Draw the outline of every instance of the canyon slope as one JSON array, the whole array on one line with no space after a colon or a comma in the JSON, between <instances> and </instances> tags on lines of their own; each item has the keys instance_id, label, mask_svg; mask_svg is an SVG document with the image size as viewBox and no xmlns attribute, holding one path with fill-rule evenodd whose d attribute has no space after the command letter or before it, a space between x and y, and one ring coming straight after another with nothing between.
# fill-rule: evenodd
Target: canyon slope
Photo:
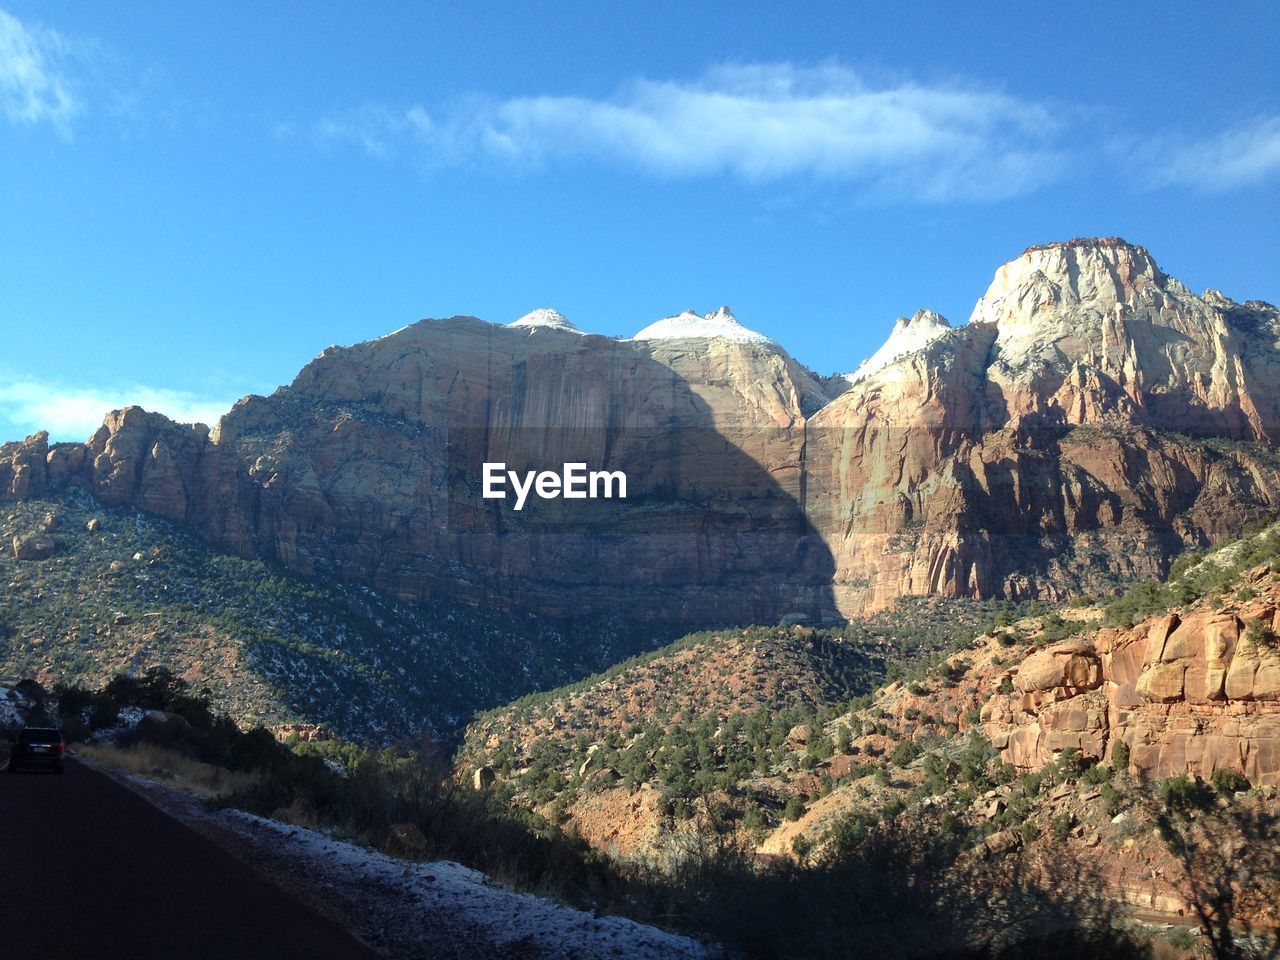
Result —
<instances>
[{"instance_id":1,"label":"canyon slope","mask_svg":"<svg viewBox=\"0 0 1280 960\"><path fill-rule=\"evenodd\" d=\"M464 317L421 321L377 340L323 351L287 388L241 401L211 430L131 408L114 412L85 444L49 444L41 434L0 448L0 499L30 499L72 485L101 500L183 523L220 549L378 590L401 603L443 599L556 618L644 621L670 631L717 624L836 620L886 608L904 596L1057 598L1163 572L1176 552L1229 537L1280 499L1280 462L1272 447L1280 426L1280 311L1256 300L1238 304L1211 290L1199 297L1160 270L1144 249L1113 238L1035 246L1001 268L967 324L955 328L928 311L898 322L889 343L847 378L819 378L726 310L666 318L626 341L584 333L552 310L539 310L506 327ZM549 501L523 513L480 495L480 465L491 460L523 470L579 462L629 475L628 500Z\"/></svg>"}]
</instances>

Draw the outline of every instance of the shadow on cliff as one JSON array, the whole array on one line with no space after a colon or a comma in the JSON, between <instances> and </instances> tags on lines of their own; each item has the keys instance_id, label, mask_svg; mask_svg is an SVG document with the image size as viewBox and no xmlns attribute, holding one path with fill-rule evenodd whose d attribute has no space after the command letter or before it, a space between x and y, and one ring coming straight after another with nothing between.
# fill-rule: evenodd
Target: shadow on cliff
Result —
<instances>
[{"instance_id":1,"label":"shadow on cliff","mask_svg":"<svg viewBox=\"0 0 1280 960\"><path fill-rule=\"evenodd\" d=\"M473 650L482 662L517 674L477 688L474 707L491 706L529 690L564 683L697 629L756 623L834 620L832 556L804 514L803 426L764 428L743 409L721 405L722 423L692 383L652 357L646 345L538 330L536 336L462 318L417 324L401 335L321 354L286 389L239 402L213 433L134 408L114 413L88 443L49 447L44 438L6 447L0 476L10 497L38 496L63 484L79 486L108 503L139 508L182 523L222 550L277 563L297 574L368 586L452 624L468 606L484 615L484 629L455 631L459 663ZM560 471L566 462L627 474L627 498L538 501L523 509L481 496L484 462L505 462L509 469ZM709 371L701 390L733 390Z\"/></svg>"}]
</instances>

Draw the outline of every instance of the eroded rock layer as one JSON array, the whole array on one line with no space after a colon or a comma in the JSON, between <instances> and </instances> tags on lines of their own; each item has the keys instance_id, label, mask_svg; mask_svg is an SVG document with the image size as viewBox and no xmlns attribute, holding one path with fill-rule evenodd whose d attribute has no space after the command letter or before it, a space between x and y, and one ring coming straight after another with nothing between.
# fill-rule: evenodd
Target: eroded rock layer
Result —
<instances>
[{"instance_id":1,"label":"eroded rock layer","mask_svg":"<svg viewBox=\"0 0 1280 960\"><path fill-rule=\"evenodd\" d=\"M411 601L438 594L556 616L617 615L688 625L848 616L884 608L903 595L1059 597L1128 577L1154 575L1187 543L1218 541L1278 502L1280 468L1272 446L1280 426L1280 312L1263 302L1236 303L1213 291L1199 297L1161 271L1141 247L1108 238L1034 247L1001 268L967 324L954 328L932 313L901 322L890 344L850 379L817 380L767 337L716 335L741 326L726 309L658 337L619 341L544 323L503 327L468 318L424 321L374 341L325 351L276 394L240 401L212 432L131 408L113 413L88 443L49 445L41 435L0 448L0 498L30 498L61 482L81 486L100 498L188 523L221 548L278 561L304 574L324 570ZM481 463L558 469L567 460L627 473L632 485L626 504L579 500L517 513L480 495Z\"/></svg>"},{"instance_id":2,"label":"eroded rock layer","mask_svg":"<svg viewBox=\"0 0 1280 960\"><path fill-rule=\"evenodd\" d=\"M1083 639L1064 641L1032 654L1017 668L1011 693L994 695L982 708L982 723L1006 761L1022 769L1038 769L1066 748L1098 760L1110 758L1116 741L1128 745L1131 769L1146 780L1189 774L1208 780L1220 768L1238 773L1255 785L1280 785L1280 615L1269 570L1262 566L1252 577L1263 589L1257 599L1231 602L1217 610L1204 606L1154 618L1129 629L1105 628Z\"/></svg>"}]
</instances>

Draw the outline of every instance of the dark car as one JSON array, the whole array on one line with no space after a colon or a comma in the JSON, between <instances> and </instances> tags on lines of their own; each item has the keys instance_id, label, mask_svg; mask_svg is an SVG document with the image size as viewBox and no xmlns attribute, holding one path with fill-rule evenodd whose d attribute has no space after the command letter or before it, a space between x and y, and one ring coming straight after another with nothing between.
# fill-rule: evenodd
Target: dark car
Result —
<instances>
[{"instance_id":1,"label":"dark car","mask_svg":"<svg viewBox=\"0 0 1280 960\"><path fill-rule=\"evenodd\" d=\"M61 731L55 728L28 727L20 731L17 740L11 749L8 767L9 773L15 773L22 768L34 769L41 768L51 769L60 774L64 771L65 743Z\"/></svg>"}]
</instances>

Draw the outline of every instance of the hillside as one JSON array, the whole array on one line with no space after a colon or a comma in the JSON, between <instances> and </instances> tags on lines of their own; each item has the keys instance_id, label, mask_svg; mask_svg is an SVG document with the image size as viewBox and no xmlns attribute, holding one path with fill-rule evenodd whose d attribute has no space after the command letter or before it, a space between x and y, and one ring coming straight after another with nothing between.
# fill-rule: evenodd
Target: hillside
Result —
<instances>
[{"instance_id":1,"label":"hillside","mask_svg":"<svg viewBox=\"0 0 1280 960\"><path fill-rule=\"evenodd\" d=\"M347 737L377 742L419 735L428 728L446 736L479 708L510 700L544 682L564 682L630 655L646 639L602 624L572 632L532 617L503 616L441 600L412 606L384 598L368 588L317 575L307 579L263 562L217 552L180 525L131 508L105 506L74 487L6 505L0 515L0 677L97 686L118 672L138 673L151 666L166 666L211 693L215 704L242 723L322 725Z\"/></svg>"},{"instance_id":2,"label":"hillside","mask_svg":"<svg viewBox=\"0 0 1280 960\"><path fill-rule=\"evenodd\" d=\"M943 657L921 657L903 676L845 704L817 679L822 667L798 654L819 641L801 628L706 639L652 655L632 667L489 714L469 728L458 771L468 777L481 760L492 764L498 791L517 804L535 806L611 855L674 863L698 834L742 837L758 855L833 865L889 826L916 824L978 862L1008 861L1053 885L1058 864L1065 863L1144 917L1193 922L1198 897L1227 877L1235 894L1233 922L1276 928L1280 867L1273 854L1280 835L1280 646L1280 528L1270 527L1212 552L1187 554L1164 583L1141 582L1117 598L1021 614L1000 613L986 630L959 634ZM792 695L763 703L751 681L756 662L776 654L792 668L778 671ZM1186 848L1170 845L1179 835L1196 839Z\"/></svg>"},{"instance_id":3,"label":"hillside","mask_svg":"<svg viewBox=\"0 0 1280 960\"><path fill-rule=\"evenodd\" d=\"M905 603L899 609L841 629L816 629L805 626L756 627L695 634L566 687L532 695L477 717L469 727L455 763L460 777L475 779L477 769L492 771L500 794L511 802L547 814L606 849L626 855L660 856L672 835L688 831L711 793L751 794L782 809L790 793L790 775L832 755L835 745L820 734L806 735L893 674L930 661L971 640L1002 609L1002 605L934 600Z\"/></svg>"}]
</instances>

